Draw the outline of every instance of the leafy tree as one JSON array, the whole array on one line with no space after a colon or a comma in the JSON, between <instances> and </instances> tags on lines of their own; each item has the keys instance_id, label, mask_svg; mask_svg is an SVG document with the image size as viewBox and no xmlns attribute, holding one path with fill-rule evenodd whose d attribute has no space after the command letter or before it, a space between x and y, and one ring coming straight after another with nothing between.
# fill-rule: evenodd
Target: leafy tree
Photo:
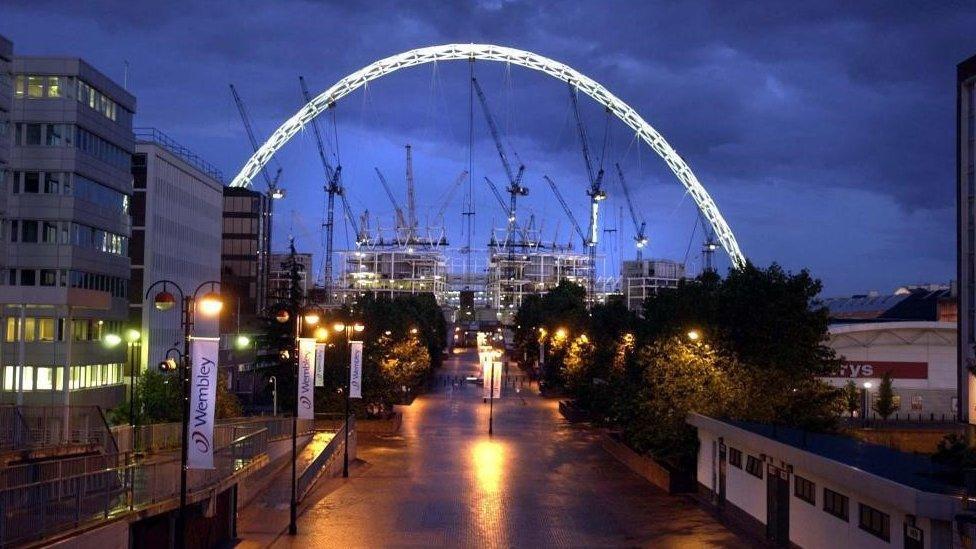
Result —
<instances>
[{"instance_id":1,"label":"leafy tree","mask_svg":"<svg viewBox=\"0 0 976 549\"><path fill-rule=\"evenodd\" d=\"M882 377L876 401L872 406L873 410L884 419L886 419L897 410L894 400L894 396L892 388L892 381L889 373L886 372Z\"/></svg>"},{"instance_id":2,"label":"leafy tree","mask_svg":"<svg viewBox=\"0 0 976 549\"><path fill-rule=\"evenodd\" d=\"M854 381L850 379L843 389L843 395L844 407L849 416L853 417L860 407L861 394Z\"/></svg>"},{"instance_id":3,"label":"leafy tree","mask_svg":"<svg viewBox=\"0 0 976 549\"><path fill-rule=\"evenodd\" d=\"M143 372L136 380L136 400L134 408L136 417L136 423L140 425L181 421L182 414L179 381L178 375L170 373L163 373L150 369ZM219 371L217 381L215 417L219 419L239 417L243 414L239 400L227 387L227 374ZM128 424L130 420L128 398L109 412L110 421L114 424Z\"/></svg>"}]
</instances>

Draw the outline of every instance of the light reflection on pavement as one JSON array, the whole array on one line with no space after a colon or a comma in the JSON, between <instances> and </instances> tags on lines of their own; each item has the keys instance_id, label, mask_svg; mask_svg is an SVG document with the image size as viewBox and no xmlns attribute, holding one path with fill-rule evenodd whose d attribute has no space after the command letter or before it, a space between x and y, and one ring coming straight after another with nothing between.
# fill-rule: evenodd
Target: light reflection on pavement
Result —
<instances>
[{"instance_id":1,"label":"light reflection on pavement","mask_svg":"<svg viewBox=\"0 0 976 549\"><path fill-rule=\"evenodd\" d=\"M415 400L411 406L403 408L403 423L398 436L359 441L359 459L348 480L314 502L299 519L299 536L278 538L277 547L405 547L409 546L494 547L612 547L653 546L658 547L749 546L684 497L668 496L625 468L600 448L596 432L566 423L557 412L557 401L542 399L526 386L519 398L509 386L494 404L494 437L487 436L488 406L481 401L481 387L470 383L453 390L450 384ZM453 376L478 375L477 354L468 353L450 356L439 374Z\"/></svg>"}]
</instances>

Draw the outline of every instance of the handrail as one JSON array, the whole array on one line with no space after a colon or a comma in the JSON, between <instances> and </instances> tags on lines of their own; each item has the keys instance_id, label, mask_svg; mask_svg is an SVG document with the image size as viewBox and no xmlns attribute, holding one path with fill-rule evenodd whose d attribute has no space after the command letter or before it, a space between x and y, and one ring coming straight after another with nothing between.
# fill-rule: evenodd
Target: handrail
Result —
<instances>
[{"instance_id":1,"label":"handrail","mask_svg":"<svg viewBox=\"0 0 976 549\"><path fill-rule=\"evenodd\" d=\"M146 463L131 463L117 467L109 467L56 479L43 481L16 487L0 489L0 547L42 538L55 532L62 532L88 522L135 511L147 506L179 497L179 459L175 458L169 460ZM190 470L190 492L207 489L240 470L267 453L268 431L262 428L236 438L228 445L216 451L214 457L215 470Z\"/></svg>"},{"instance_id":2,"label":"handrail","mask_svg":"<svg viewBox=\"0 0 976 549\"><path fill-rule=\"evenodd\" d=\"M298 497L301 501L311 488L320 473L328 463L342 455L341 452L342 448L345 443L345 430L352 426L349 434L355 433L355 416L350 415L326 446L304 470L298 480Z\"/></svg>"}]
</instances>

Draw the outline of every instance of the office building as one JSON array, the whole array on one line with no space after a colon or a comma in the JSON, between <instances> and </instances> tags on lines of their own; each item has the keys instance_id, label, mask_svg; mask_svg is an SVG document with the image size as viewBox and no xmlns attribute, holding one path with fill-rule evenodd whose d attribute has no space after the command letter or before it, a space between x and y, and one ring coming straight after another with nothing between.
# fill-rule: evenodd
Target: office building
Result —
<instances>
[{"instance_id":1,"label":"office building","mask_svg":"<svg viewBox=\"0 0 976 549\"><path fill-rule=\"evenodd\" d=\"M122 401L125 348L112 334L121 334L128 312L130 201L132 190L130 167L134 143L131 120L137 104L134 97L113 81L77 57L11 57L14 86L8 121L13 130L4 196L2 234L4 246L0 268L0 314L3 324L1 401L7 403L42 404L96 404L108 408Z\"/></svg>"},{"instance_id":2,"label":"office building","mask_svg":"<svg viewBox=\"0 0 976 549\"><path fill-rule=\"evenodd\" d=\"M658 259L626 260L622 262L621 273L621 288L627 308L638 313L642 313L644 301L649 297L664 288L675 288L680 280L685 278L685 267L683 263L670 260Z\"/></svg>"},{"instance_id":3,"label":"office building","mask_svg":"<svg viewBox=\"0 0 976 549\"><path fill-rule=\"evenodd\" d=\"M184 292L192 292L205 281L220 280L221 223L223 206L223 190L222 175L217 169L160 131L154 128L137 128L135 150L132 161L133 194L132 207L132 237L129 249L131 264L131 291L130 302L132 326L140 328L142 336L138 343L138 365L151 368L166 358L166 351L174 346L180 349L183 335L178 307L165 313L152 308L153 294L144 299L151 284L160 280L174 281ZM217 336L217 321L197 318L195 328L197 335Z\"/></svg>"},{"instance_id":4,"label":"office building","mask_svg":"<svg viewBox=\"0 0 976 549\"><path fill-rule=\"evenodd\" d=\"M235 331L238 323L244 326L253 326L267 307L268 285L268 273L270 265L270 198L265 194L243 187L225 187L223 191L223 216L221 266L221 286L229 293L234 295L237 302L229 305L239 314L223 316L222 332Z\"/></svg>"},{"instance_id":5,"label":"office building","mask_svg":"<svg viewBox=\"0 0 976 549\"><path fill-rule=\"evenodd\" d=\"M958 339L959 413L963 421L976 424L976 377L971 372L976 364L976 254L976 181L976 55L957 65L957 138L956 142L957 218Z\"/></svg>"}]
</instances>

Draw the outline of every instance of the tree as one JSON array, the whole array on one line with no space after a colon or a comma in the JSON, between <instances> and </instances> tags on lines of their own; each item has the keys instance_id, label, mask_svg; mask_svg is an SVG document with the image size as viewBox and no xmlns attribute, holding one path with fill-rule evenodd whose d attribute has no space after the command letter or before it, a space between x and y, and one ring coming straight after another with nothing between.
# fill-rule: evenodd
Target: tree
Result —
<instances>
[{"instance_id":1,"label":"tree","mask_svg":"<svg viewBox=\"0 0 976 549\"><path fill-rule=\"evenodd\" d=\"M843 397L845 410L851 418L853 417L860 407L860 391L853 380L849 380L843 390Z\"/></svg>"},{"instance_id":2,"label":"tree","mask_svg":"<svg viewBox=\"0 0 976 549\"><path fill-rule=\"evenodd\" d=\"M889 373L886 372L882 377L876 400L872 407L873 410L884 419L886 419L897 410L894 400L894 396L892 388L892 381Z\"/></svg>"}]
</instances>

